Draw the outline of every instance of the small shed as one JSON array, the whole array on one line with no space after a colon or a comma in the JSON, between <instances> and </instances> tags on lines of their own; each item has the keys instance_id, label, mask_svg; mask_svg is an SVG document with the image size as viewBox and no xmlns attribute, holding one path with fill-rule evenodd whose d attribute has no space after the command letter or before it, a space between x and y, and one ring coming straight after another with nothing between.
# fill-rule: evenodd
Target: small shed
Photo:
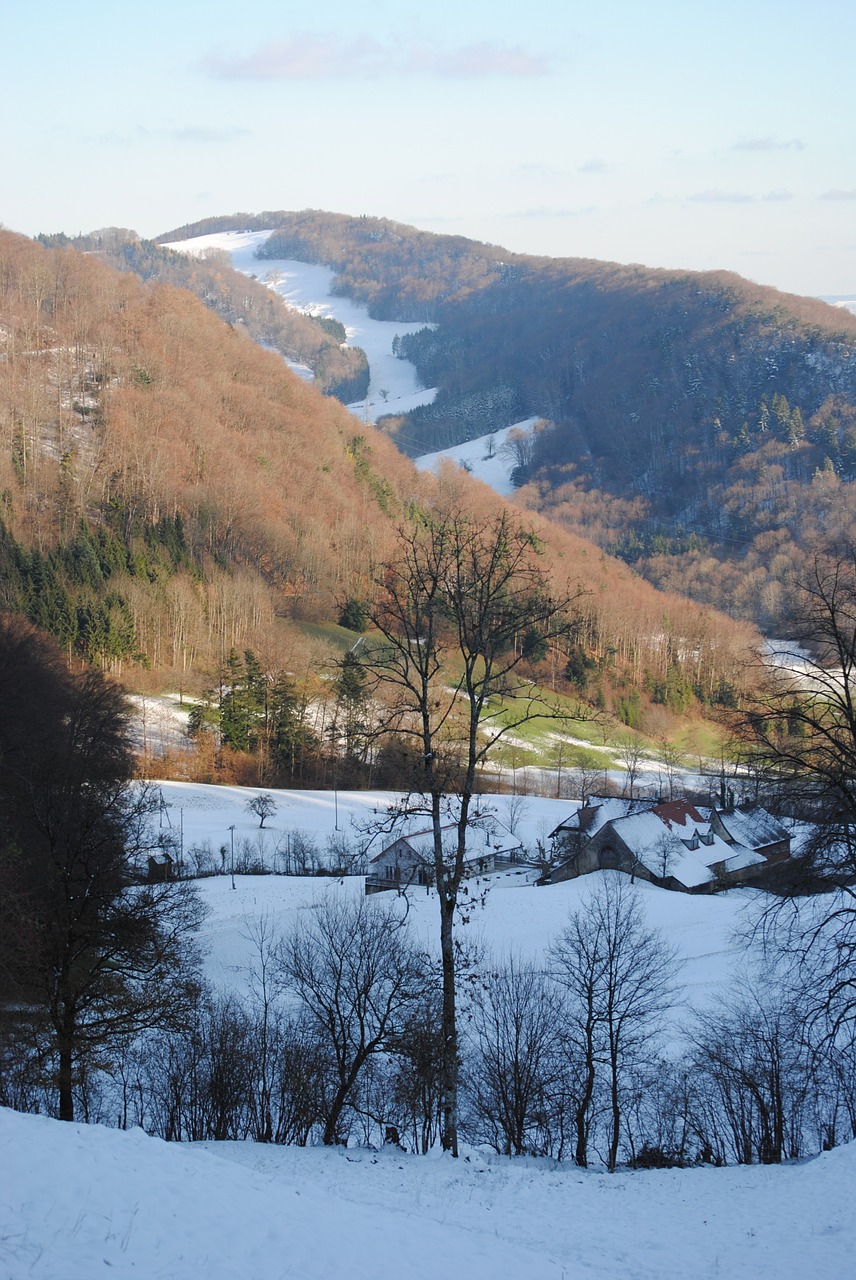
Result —
<instances>
[{"instance_id":1,"label":"small shed","mask_svg":"<svg viewBox=\"0 0 856 1280\"><path fill-rule=\"evenodd\" d=\"M173 879L175 874L175 862L171 855L164 850L155 855L150 855L147 860L147 880L152 883L165 882Z\"/></svg>"}]
</instances>

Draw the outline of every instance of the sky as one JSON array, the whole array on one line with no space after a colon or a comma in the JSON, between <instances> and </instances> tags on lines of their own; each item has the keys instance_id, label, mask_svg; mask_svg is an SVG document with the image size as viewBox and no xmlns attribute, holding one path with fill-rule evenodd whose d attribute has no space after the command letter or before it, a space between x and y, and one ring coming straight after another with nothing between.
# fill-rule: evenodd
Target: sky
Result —
<instances>
[{"instance_id":1,"label":"sky","mask_svg":"<svg viewBox=\"0 0 856 1280\"><path fill-rule=\"evenodd\" d=\"M525 0L419 0L327 0L323 6L288 0L151 0L141 8L100 0L47 0L29 7L3 0L0 63L7 123L0 141L0 223L23 234L124 225L148 238L209 215L309 208L386 217L435 232L460 234L521 252L641 263L653 267L734 270L751 279L799 294L856 296L856 9L851 0L650 0Z\"/></svg>"}]
</instances>

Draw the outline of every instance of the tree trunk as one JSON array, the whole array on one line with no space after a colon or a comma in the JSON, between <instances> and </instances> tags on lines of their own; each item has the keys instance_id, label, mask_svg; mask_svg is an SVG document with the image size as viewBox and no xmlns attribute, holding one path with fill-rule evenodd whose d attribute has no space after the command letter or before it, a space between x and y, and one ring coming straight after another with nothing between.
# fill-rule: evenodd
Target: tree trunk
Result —
<instances>
[{"instance_id":1,"label":"tree trunk","mask_svg":"<svg viewBox=\"0 0 856 1280\"><path fill-rule=\"evenodd\" d=\"M453 1156L458 1157L458 1042L456 1012L456 979L453 934L453 924L455 901L453 896L448 896L441 890L440 895L441 929L441 950L443 985L442 1032L443 1044L442 1079L443 1101L443 1130L441 1136L443 1149L451 1152Z\"/></svg>"},{"instance_id":2,"label":"tree trunk","mask_svg":"<svg viewBox=\"0 0 856 1280\"><path fill-rule=\"evenodd\" d=\"M71 1044L63 1039L59 1048L59 1058L57 1082L59 1101L59 1119L65 1121L74 1121L73 1080L73 1056Z\"/></svg>"},{"instance_id":3,"label":"tree trunk","mask_svg":"<svg viewBox=\"0 0 856 1280\"><path fill-rule=\"evenodd\" d=\"M575 1155L575 1162L580 1167L587 1168L587 1150L589 1125L588 1120L588 1115L593 1095L595 1075L593 1059L587 1053L585 1085L582 1096L575 1111L576 1148Z\"/></svg>"},{"instance_id":4,"label":"tree trunk","mask_svg":"<svg viewBox=\"0 0 856 1280\"><path fill-rule=\"evenodd\" d=\"M608 1168L611 1173L616 1169L620 1132L620 1106L618 1076L618 1053L617 1046L612 1045L611 1050L611 1099L612 1129L608 1161Z\"/></svg>"},{"instance_id":5,"label":"tree trunk","mask_svg":"<svg viewBox=\"0 0 856 1280\"><path fill-rule=\"evenodd\" d=\"M368 1055L359 1055L352 1065L345 1078L341 1080L330 1108L326 1121L322 1140L324 1145L336 1145L339 1141L337 1132L339 1120L347 1098L353 1087L361 1069Z\"/></svg>"}]
</instances>

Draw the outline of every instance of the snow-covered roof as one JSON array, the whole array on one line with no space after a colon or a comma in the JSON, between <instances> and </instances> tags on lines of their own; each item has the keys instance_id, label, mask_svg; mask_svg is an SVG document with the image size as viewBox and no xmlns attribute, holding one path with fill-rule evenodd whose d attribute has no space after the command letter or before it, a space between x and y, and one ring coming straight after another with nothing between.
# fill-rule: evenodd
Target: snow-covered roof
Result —
<instances>
[{"instance_id":1,"label":"snow-covered roof","mask_svg":"<svg viewBox=\"0 0 856 1280\"><path fill-rule=\"evenodd\" d=\"M502 854L521 849L521 841L517 836L507 833L487 832L478 827L470 827L467 838L466 862L477 861L492 854ZM433 865L434 853L434 841L433 830L429 828L413 832L404 832L394 838L381 852L371 859L371 864L380 861L397 843L404 841L417 857L427 865ZM449 836L454 833L456 838L457 826L453 822L442 826L444 849L449 842Z\"/></svg>"},{"instance_id":2,"label":"snow-covered roof","mask_svg":"<svg viewBox=\"0 0 856 1280\"><path fill-rule=\"evenodd\" d=\"M747 806L724 811L717 809L717 816L736 844L744 845L756 849L784 841L789 839L789 833L781 823L763 808L756 806Z\"/></svg>"},{"instance_id":3,"label":"snow-covered roof","mask_svg":"<svg viewBox=\"0 0 856 1280\"><path fill-rule=\"evenodd\" d=\"M582 831L590 837L597 833L606 823L626 816L631 813L651 810L651 800L629 799L624 797L598 796L592 795L549 834L553 836L561 832L573 832Z\"/></svg>"},{"instance_id":4,"label":"snow-covered roof","mask_svg":"<svg viewBox=\"0 0 856 1280\"><path fill-rule=\"evenodd\" d=\"M672 823L666 822L660 812L661 806L614 820L611 828L643 866L659 877L670 876L687 887L694 887L716 878L711 868L720 863L727 872L766 861L749 847L731 845L714 833L699 811L686 804L685 822L678 823L675 811L671 813ZM697 817L698 821L691 821L690 813Z\"/></svg>"}]
</instances>

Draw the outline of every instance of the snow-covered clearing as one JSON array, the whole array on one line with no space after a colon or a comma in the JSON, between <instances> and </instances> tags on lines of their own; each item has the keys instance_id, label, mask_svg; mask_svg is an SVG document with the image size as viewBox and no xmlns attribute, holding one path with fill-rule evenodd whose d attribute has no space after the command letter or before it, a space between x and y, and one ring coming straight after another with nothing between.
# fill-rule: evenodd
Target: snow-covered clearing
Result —
<instances>
[{"instance_id":1,"label":"snow-covered clearing","mask_svg":"<svg viewBox=\"0 0 856 1280\"><path fill-rule=\"evenodd\" d=\"M235 269L256 278L276 291L290 307L308 314L337 319L344 325L349 345L361 347L366 353L370 369L369 399L348 406L355 415L372 422L385 414L400 413L433 400L437 389L422 389L413 365L392 355L392 339L426 328L425 324L375 320L369 317L367 308L351 300L330 293L335 273L325 266L288 260L256 259L255 249L269 238L271 231L215 233L164 245L178 252L200 256L211 250L225 251L230 255Z\"/></svg>"},{"instance_id":2,"label":"snow-covered clearing","mask_svg":"<svg viewBox=\"0 0 856 1280\"><path fill-rule=\"evenodd\" d=\"M445 1156L413 1157L386 1147L382 1152L263 1146L247 1143L171 1145L135 1130L124 1132L1 1111L0 1158L8 1176L0 1210L0 1272L5 1280L89 1280L101 1274L121 1280L292 1280L450 1280L687 1280L729 1276L733 1280L841 1280L852 1273L852 1202L856 1176L856 1143L800 1165L603 1174L545 1160L499 1158L472 1150L456 1162Z\"/></svg>"},{"instance_id":3,"label":"snow-covered clearing","mask_svg":"<svg viewBox=\"0 0 856 1280\"><path fill-rule=\"evenodd\" d=\"M488 485L502 496L510 496L515 490L510 478L516 462L502 455L502 448L506 444L509 433L516 428L529 432L540 419L536 417L531 417L468 442L416 458L415 463L420 469L433 471L437 470L442 461L447 459L461 466L476 478Z\"/></svg>"}]
</instances>

